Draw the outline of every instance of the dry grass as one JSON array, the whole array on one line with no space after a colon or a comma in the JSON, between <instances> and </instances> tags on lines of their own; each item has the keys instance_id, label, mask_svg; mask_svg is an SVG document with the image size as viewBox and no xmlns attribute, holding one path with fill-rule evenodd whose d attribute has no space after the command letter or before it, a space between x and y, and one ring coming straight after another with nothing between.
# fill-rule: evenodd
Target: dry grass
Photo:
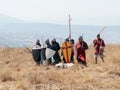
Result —
<instances>
[{"instance_id":1,"label":"dry grass","mask_svg":"<svg viewBox=\"0 0 120 90\"><path fill-rule=\"evenodd\" d=\"M30 53L26 52L26 50L21 48L1 48L0 53L0 70L1 68L0 75L0 90L120 90L120 45L107 45L105 54L106 54L105 63L104 63L100 60L99 60L97 65L95 64L94 63L94 58L93 53L94 51L92 46L90 46L88 51L87 52L87 57L88 67L84 67L81 65L77 63L71 68L65 69L59 69L53 66L49 66L49 70L47 67L43 66L36 66Z\"/></svg>"},{"instance_id":2,"label":"dry grass","mask_svg":"<svg viewBox=\"0 0 120 90\"><path fill-rule=\"evenodd\" d=\"M0 75L1 81L4 82L11 81L15 81L16 79L16 73L14 72L10 69L6 68L5 70L1 70Z\"/></svg>"}]
</instances>

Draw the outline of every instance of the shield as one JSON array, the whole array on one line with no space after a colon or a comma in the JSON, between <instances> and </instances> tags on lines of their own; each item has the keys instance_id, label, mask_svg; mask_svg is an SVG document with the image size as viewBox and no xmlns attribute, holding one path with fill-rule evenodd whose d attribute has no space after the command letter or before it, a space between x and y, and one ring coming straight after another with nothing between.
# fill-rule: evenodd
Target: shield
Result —
<instances>
[{"instance_id":1,"label":"shield","mask_svg":"<svg viewBox=\"0 0 120 90\"><path fill-rule=\"evenodd\" d=\"M52 57L53 55L54 57L55 51L49 48L46 48L46 59L48 59Z\"/></svg>"},{"instance_id":2,"label":"shield","mask_svg":"<svg viewBox=\"0 0 120 90\"><path fill-rule=\"evenodd\" d=\"M64 56L66 63L70 63L71 56L72 52L72 46L70 42L64 42L62 45L63 56Z\"/></svg>"}]
</instances>

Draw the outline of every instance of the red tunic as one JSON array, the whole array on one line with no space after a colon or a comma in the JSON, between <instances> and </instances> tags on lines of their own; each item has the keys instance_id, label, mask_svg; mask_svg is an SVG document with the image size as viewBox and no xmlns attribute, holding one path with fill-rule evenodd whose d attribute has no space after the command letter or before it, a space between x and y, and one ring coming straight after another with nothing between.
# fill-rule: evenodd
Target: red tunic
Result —
<instances>
[{"instance_id":1,"label":"red tunic","mask_svg":"<svg viewBox=\"0 0 120 90\"><path fill-rule=\"evenodd\" d=\"M95 48L95 55L99 55L100 53L100 47L105 47L104 39L103 41L100 37L100 39L95 39L93 43Z\"/></svg>"},{"instance_id":2,"label":"red tunic","mask_svg":"<svg viewBox=\"0 0 120 90\"><path fill-rule=\"evenodd\" d=\"M79 41L76 45L76 51L77 57L81 59L82 61L86 62L86 55L85 51L88 47L87 44L87 43L83 41L83 42L80 43ZM84 46L87 46L87 48L85 50Z\"/></svg>"}]
</instances>

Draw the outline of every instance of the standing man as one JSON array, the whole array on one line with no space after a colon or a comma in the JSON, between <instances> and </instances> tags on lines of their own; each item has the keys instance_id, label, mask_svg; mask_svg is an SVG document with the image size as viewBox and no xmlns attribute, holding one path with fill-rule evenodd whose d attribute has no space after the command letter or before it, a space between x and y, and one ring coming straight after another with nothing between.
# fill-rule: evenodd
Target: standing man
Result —
<instances>
[{"instance_id":1,"label":"standing man","mask_svg":"<svg viewBox=\"0 0 120 90\"><path fill-rule=\"evenodd\" d=\"M61 60L59 54L60 46L58 42L57 43L56 39L54 39L51 41L52 45L52 49L57 52L55 54L53 57L53 59L56 61L53 63L58 64Z\"/></svg>"},{"instance_id":2,"label":"standing man","mask_svg":"<svg viewBox=\"0 0 120 90\"><path fill-rule=\"evenodd\" d=\"M51 46L50 42L48 38L45 42L45 44L48 46L46 48L52 49L52 44ZM47 63L48 65L51 64L52 64L52 59L50 57Z\"/></svg>"},{"instance_id":3,"label":"standing man","mask_svg":"<svg viewBox=\"0 0 120 90\"><path fill-rule=\"evenodd\" d=\"M63 54L63 48L62 50L63 62L66 63L67 63ZM65 42L69 42L69 38L66 38L64 42L65 44Z\"/></svg>"},{"instance_id":4,"label":"standing man","mask_svg":"<svg viewBox=\"0 0 120 90\"><path fill-rule=\"evenodd\" d=\"M74 43L74 39L70 39L70 43L72 44L72 48L71 59L71 63L74 63L74 45L75 47Z\"/></svg>"},{"instance_id":5,"label":"standing man","mask_svg":"<svg viewBox=\"0 0 120 90\"><path fill-rule=\"evenodd\" d=\"M83 37L81 35L78 39L78 43L75 45L76 49L76 58L78 62L83 64L83 65L87 66L86 59L86 55L85 50L89 49L88 48L88 46L86 42L84 40L83 42Z\"/></svg>"},{"instance_id":6,"label":"standing man","mask_svg":"<svg viewBox=\"0 0 120 90\"><path fill-rule=\"evenodd\" d=\"M100 34L98 34L97 36L97 40L96 38L93 42L95 50L95 61L97 65L97 58L100 57L104 63L104 53L103 55L105 45L104 40L103 41L100 37Z\"/></svg>"},{"instance_id":7,"label":"standing man","mask_svg":"<svg viewBox=\"0 0 120 90\"><path fill-rule=\"evenodd\" d=\"M41 62L39 63L44 64L45 63L46 57L45 55L46 47L44 43L42 43L41 46Z\"/></svg>"},{"instance_id":8,"label":"standing man","mask_svg":"<svg viewBox=\"0 0 120 90\"><path fill-rule=\"evenodd\" d=\"M41 49L41 45L39 40L37 40L36 42L36 46L35 44L33 48L32 47L32 52L33 58L36 63L36 65L40 65L41 58L40 55Z\"/></svg>"}]
</instances>

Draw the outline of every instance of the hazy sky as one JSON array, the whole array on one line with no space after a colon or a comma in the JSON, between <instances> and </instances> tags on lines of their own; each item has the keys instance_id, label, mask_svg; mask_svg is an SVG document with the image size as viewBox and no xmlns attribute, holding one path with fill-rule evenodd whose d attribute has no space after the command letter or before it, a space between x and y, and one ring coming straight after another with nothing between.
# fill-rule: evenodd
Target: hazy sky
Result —
<instances>
[{"instance_id":1,"label":"hazy sky","mask_svg":"<svg viewBox=\"0 0 120 90\"><path fill-rule=\"evenodd\" d=\"M34 22L41 22L58 23L63 24L67 23L68 14L70 13L72 18L72 23L75 24L100 25L120 25L120 0L0 0L0 13L10 16L15 17L19 19L26 20Z\"/></svg>"}]
</instances>

